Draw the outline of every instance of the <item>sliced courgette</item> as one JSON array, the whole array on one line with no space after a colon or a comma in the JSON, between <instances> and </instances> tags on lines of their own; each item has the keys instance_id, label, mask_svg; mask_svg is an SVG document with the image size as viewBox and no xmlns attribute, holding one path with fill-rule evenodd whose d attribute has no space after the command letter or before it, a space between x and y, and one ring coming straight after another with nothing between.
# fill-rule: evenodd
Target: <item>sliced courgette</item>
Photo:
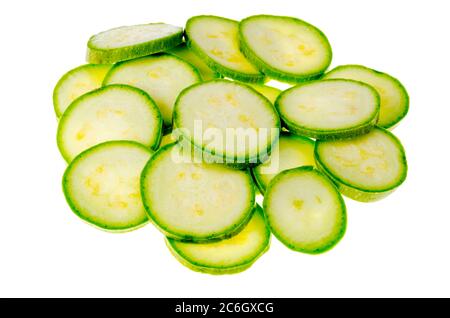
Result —
<instances>
[{"instance_id":1,"label":"sliced courgette","mask_svg":"<svg viewBox=\"0 0 450 318\"><path fill-rule=\"evenodd\" d=\"M312 254L322 253L332 248L338 243L345 233L347 220L344 200L334 185L322 173L310 166L306 166L283 171L278 174L269 184L264 197L264 210L272 232L284 245L296 251Z\"/></svg>"},{"instance_id":2,"label":"sliced courgette","mask_svg":"<svg viewBox=\"0 0 450 318\"><path fill-rule=\"evenodd\" d=\"M231 274L241 272L247 269L263 254L268 250L270 243L270 232L265 220L262 210L259 206L256 206L251 219L244 229L236 235L226 239L217 242L207 243L194 243L184 242L168 238L166 240L168 247L176 258L185 266L195 271L212 274Z\"/></svg>"},{"instance_id":3,"label":"sliced courgette","mask_svg":"<svg viewBox=\"0 0 450 318\"><path fill-rule=\"evenodd\" d=\"M187 47L186 43L183 43L167 51L169 53L177 56L186 61L190 63L198 69L203 80L209 80L222 77L221 75L213 70L198 56L192 50Z\"/></svg>"},{"instance_id":4,"label":"sliced courgette","mask_svg":"<svg viewBox=\"0 0 450 318\"><path fill-rule=\"evenodd\" d=\"M327 73L324 77L326 79L342 78L360 81L368 84L375 88L380 96L380 113L377 125L387 129L392 128L402 120L407 114L409 107L409 97L407 92L403 85L395 78L387 74L359 65L342 65L344 66L339 66Z\"/></svg>"},{"instance_id":5,"label":"sliced courgette","mask_svg":"<svg viewBox=\"0 0 450 318\"><path fill-rule=\"evenodd\" d=\"M74 101L64 113L59 122L57 136L58 146L63 157L69 162L82 151L100 143L111 140L130 140L138 142L152 149L156 149L160 141L162 125L161 115L157 107L148 94L137 88L125 85L109 85L83 95Z\"/></svg>"},{"instance_id":6,"label":"sliced courgette","mask_svg":"<svg viewBox=\"0 0 450 318\"><path fill-rule=\"evenodd\" d=\"M170 126L172 122L172 109L177 96L183 89L193 84L201 81L200 73L190 64L175 56L167 54L157 54L159 55L150 56L116 64L108 73L104 81L104 85L117 84L126 84L137 87L147 92L153 98L160 110L166 126Z\"/></svg>"},{"instance_id":7,"label":"sliced courgette","mask_svg":"<svg viewBox=\"0 0 450 318\"><path fill-rule=\"evenodd\" d=\"M73 101L80 96L88 92L101 87L104 77L111 67L111 65L103 64L86 64L71 70L62 76L56 85L53 92L53 99L54 109L57 116L59 118Z\"/></svg>"},{"instance_id":8,"label":"sliced courgette","mask_svg":"<svg viewBox=\"0 0 450 318\"><path fill-rule=\"evenodd\" d=\"M334 139L351 137L366 133L371 130L378 120L379 108L379 94L370 86L361 82L349 80L336 79L334 80L314 81L298 85L285 91L277 98L276 105L281 117L291 132L309 137L321 139Z\"/></svg>"},{"instance_id":9,"label":"sliced courgette","mask_svg":"<svg viewBox=\"0 0 450 318\"><path fill-rule=\"evenodd\" d=\"M244 82L263 83L266 77L244 56L240 50L239 43L238 28L239 24L237 21L215 16L196 16L191 18L187 21L185 33L188 46L211 68L224 76Z\"/></svg>"},{"instance_id":10,"label":"sliced courgette","mask_svg":"<svg viewBox=\"0 0 450 318\"><path fill-rule=\"evenodd\" d=\"M155 224L166 236L177 239L198 242L227 237L242 229L249 220L255 201L255 194L251 177L248 172L230 168L224 165L200 163L193 161L189 154L185 154L179 144L168 144L162 148L153 156L144 169L141 178L141 191L144 204L148 214Z\"/></svg>"},{"instance_id":11,"label":"sliced courgette","mask_svg":"<svg viewBox=\"0 0 450 318\"><path fill-rule=\"evenodd\" d=\"M130 141L110 141L95 146L79 154L68 166L63 177L63 189L67 202L75 214L83 220L99 228L110 231L129 231L145 225L148 220L140 195L139 175L152 153L148 148L138 143Z\"/></svg>"},{"instance_id":12,"label":"sliced courgette","mask_svg":"<svg viewBox=\"0 0 450 318\"><path fill-rule=\"evenodd\" d=\"M282 91L280 89L270 86L266 85L254 84L247 84L257 91L267 98L273 105L278 97Z\"/></svg>"},{"instance_id":13,"label":"sliced courgette","mask_svg":"<svg viewBox=\"0 0 450 318\"><path fill-rule=\"evenodd\" d=\"M271 146L278 138L280 126L279 118L271 102L247 85L220 79L194 85L184 90L179 96L176 102L173 119L174 126L180 129L182 137L191 142L193 146L202 150L206 155L210 156L209 160L232 165L239 165L256 164L265 160L270 152Z\"/></svg>"},{"instance_id":14,"label":"sliced courgette","mask_svg":"<svg viewBox=\"0 0 450 318\"><path fill-rule=\"evenodd\" d=\"M278 144L275 145L269 160L260 165L259 165L252 169L255 180L261 193L264 193L269 183L279 172L301 166L315 166L314 155L314 141L308 138L286 133L284 133L280 136Z\"/></svg>"},{"instance_id":15,"label":"sliced courgette","mask_svg":"<svg viewBox=\"0 0 450 318\"><path fill-rule=\"evenodd\" d=\"M358 201L367 202L379 200L387 196L403 183L406 178L407 172L407 163L405 153L403 147L400 142L393 134L382 128L376 127L370 133L350 139L331 141L317 141L315 148L315 157L317 166L335 182L342 193L351 198Z\"/></svg>"},{"instance_id":16,"label":"sliced courgette","mask_svg":"<svg viewBox=\"0 0 450 318\"><path fill-rule=\"evenodd\" d=\"M87 60L89 63L102 64L110 64L126 60L137 58L164 51L182 43L183 35L183 28L163 23L151 23L129 26L124 26L104 31L93 36L88 40Z\"/></svg>"},{"instance_id":17,"label":"sliced courgette","mask_svg":"<svg viewBox=\"0 0 450 318\"><path fill-rule=\"evenodd\" d=\"M327 68L331 62L332 56L332 50L327 38L320 30L310 24L298 19L290 17L263 15L257 15L246 18L239 23L239 31L242 50L249 60L265 74L270 77L280 81L291 82L301 82L319 77Z\"/></svg>"}]
</instances>

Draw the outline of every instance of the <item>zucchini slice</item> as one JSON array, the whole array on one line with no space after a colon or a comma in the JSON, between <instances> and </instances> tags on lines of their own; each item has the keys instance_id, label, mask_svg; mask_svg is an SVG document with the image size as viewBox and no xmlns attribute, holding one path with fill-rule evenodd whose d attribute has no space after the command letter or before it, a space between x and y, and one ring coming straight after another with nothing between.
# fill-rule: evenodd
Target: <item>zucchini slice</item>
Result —
<instances>
[{"instance_id":1,"label":"zucchini slice","mask_svg":"<svg viewBox=\"0 0 450 318\"><path fill-rule=\"evenodd\" d=\"M270 232L265 220L262 210L259 206L256 206L251 219L244 229L236 235L226 239L217 242L205 243L189 243L167 238L166 242L173 255L184 265L192 270L204 273L213 274L231 274L241 272L247 269L262 255L268 250L270 243Z\"/></svg>"},{"instance_id":2,"label":"zucchini slice","mask_svg":"<svg viewBox=\"0 0 450 318\"><path fill-rule=\"evenodd\" d=\"M240 165L256 164L265 160L270 152L271 146L278 138L280 127L279 117L270 101L247 85L219 79L213 81L205 82L194 85L184 90L178 97L174 110L173 122L175 127L179 128L183 138L190 141L194 146L202 150L208 156L208 160L239 166Z\"/></svg>"},{"instance_id":3,"label":"zucchini slice","mask_svg":"<svg viewBox=\"0 0 450 318\"><path fill-rule=\"evenodd\" d=\"M169 53L177 56L196 67L204 81L222 77L221 75L213 70L198 56L190 49L187 47L186 43L183 43L178 46L168 50L167 53Z\"/></svg>"},{"instance_id":4,"label":"zucchini slice","mask_svg":"<svg viewBox=\"0 0 450 318\"><path fill-rule=\"evenodd\" d=\"M137 58L164 51L182 43L183 35L183 28L163 23L151 23L129 26L124 26L104 31L95 35L90 38L87 44L87 60L89 63L102 64L112 64L121 61Z\"/></svg>"},{"instance_id":5,"label":"zucchini slice","mask_svg":"<svg viewBox=\"0 0 450 318\"><path fill-rule=\"evenodd\" d=\"M177 141L172 134L173 133L169 133L165 135L161 138L161 141L159 147L161 148L166 145L169 144L177 142Z\"/></svg>"},{"instance_id":6,"label":"zucchini slice","mask_svg":"<svg viewBox=\"0 0 450 318\"><path fill-rule=\"evenodd\" d=\"M335 78L349 79L363 82L368 84L374 88L380 96L380 113L377 125L387 129L392 128L402 120L407 114L409 107L409 97L407 92L403 85L395 78L387 74L359 65L343 65L335 68L323 76L326 79L337 79Z\"/></svg>"},{"instance_id":7,"label":"zucchini slice","mask_svg":"<svg viewBox=\"0 0 450 318\"><path fill-rule=\"evenodd\" d=\"M276 105L281 117L290 131L297 134L320 139L334 139L351 137L366 133L371 130L378 120L379 108L379 94L370 86L360 82L349 80L337 79L333 80L315 81L298 85L283 92L276 101Z\"/></svg>"},{"instance_id":8,"label":"zucchini slice","mask_svg":"<svg viewBox=\"0 0 450 318\"><path fill-rule=\"evenodd\" d=\"M310 166L306 166L283 171L269 183L264 199L264 210L272 232L282 243L292 250L312 254L317 254L327 251L336 245L345 233L347 220L344 200L334 185L322 173Z\"/></svg>"},{"instance_id":9,"label":"zucchini slice","mask_svg":"<svg viewBox=\"0 0 450 318\"><path fill-rule=\"evenodd\" d=\"M343 194L355 200L363 202L369 202L379 200L387 196L403 183L406 178L407 172L407 163L404 149L399 140L390 132L382 128L376 127L370 133L350 139L331 141L317 141L315 148L315 158L318 167L333 180Z\"/></svg>"},{"instance_id":10,"label":"zucchini slice","mask_svg":"<svg viewBox=\"0 0 450 318\"><path fill-rule=\"evenodd\" d=\"M241 230L249 220L255 203L255 192L250 174L246 171L237 170L223 165L200 163L193 161L191 157L183 152L183 148L176 144L168 144L159 150L146 165L141 176L141 191L144 205L149 216L157 227L168 237L183 240L200 242L227 237Z\"/></svg>"},{"instance_id":11,"label":"zucchini slice","mask_svg":"<svg viewBox=\"0 0 450 318\"><path fill-rule=\"evenodd\" d=\"M73 101L80 96L88 92L101 87L104 77L111 67L111 65L97 64L86 64L71 70L62 76L56 85L53 92L53 99L54 109L57 116L59 118Z\"/></svg>"},{"instance_id":12,"label":"zucchini slice","mask_svg":"<svg viewBox=\"0 0 450 318\"><path fill-rule=\"evenodd\" d=\"M265 82L265 76L244 56L240 50L239 43L238 28L239 24L237 21L215 16L196 16L191 18L187 21L185 33L188 46L211 68L224 76L244 82L261 83Z\"/></svg>"},{"instance_id":13,"label":"zucchini slice","mask_svg":"<svg viewBox=\"0 0 450 318\"><path fill-rule=\"evenodd\" d=\"M179 93L185 88L193 84L201 81L200 73L190 64L175 56L167 54L156 55L119 63L114 66L106 76L103 85L118 84L116 83L125 84L137 87L147 92L153 98L160 110L166 126L170 126L172 122L172 112L174 103Z\"/></svg>"},{"instance_id":14,"label":"zucchini slice","mask_svg":"<svg viewBox=\"0 0 450 318\"><path fill-rule=\"evenodd\" d=\"M281 134L277 147L275 146L269 160L259 165L252 169L255 180L261 193L264 193L269 183L279 172L301 166L315 166L314 155L314 141L308 138L287 133Z\"/></svg>"},{"instance_id":15,"label":"zucchini slice","mask_svg":"<svg viewBox=\"0 0 450 318\"><path fill-rule=\"evenodd\" d=\"M270 86L266 85L254 84L247 84L264 96L273 104L274 104L277 98L280 94L282 92L280 89Z\"/></svg>"},{"instance_id":16,"label":"zucchini slice","mask_svg":"<svg viewBox=\"0 0 450 318\"><path fill-rule=\"evenodd\" d=\"M130 140L138 142L153 150L158 147L161 138L162 122L161 115L157 107L150 97L143 90L125 85L109 85L83 95L74 101L65 112L59 122L57 136L58 147L65 160L69 162L77 155L83 151L97 144L111 140Z\"/></svg>"},{"instance_id":17,"label":"zucchini slice","mask_svg":"<svg viewBox=\"0 0 450 318\"><path fill-rule=\"evenodd\" d=\"M63 177L63 191L69 205L75 214L88 223L104 230L120 232L136 229L146 224L148 220L140 195L139 176L142 170L152 153L148 148L138 143L130 141L110 141L92 147L78 155L67 168Z\"/></svg>"},{"instance_id":18,"label":"zucchini slice","mask_svg":"<svg viewBox=\"0 0 450 318\"><path fill-rule=\"evenodd\" d=\"M296 83L317 78L327 69L331 62L332 56L332 50L327 38L321 31L312 25L304 21L291 17L264 15L257 15L246 18L239 23L239 31L242 50L249 60L268 76L279 81Z\"/></svg>"}]
</instances>

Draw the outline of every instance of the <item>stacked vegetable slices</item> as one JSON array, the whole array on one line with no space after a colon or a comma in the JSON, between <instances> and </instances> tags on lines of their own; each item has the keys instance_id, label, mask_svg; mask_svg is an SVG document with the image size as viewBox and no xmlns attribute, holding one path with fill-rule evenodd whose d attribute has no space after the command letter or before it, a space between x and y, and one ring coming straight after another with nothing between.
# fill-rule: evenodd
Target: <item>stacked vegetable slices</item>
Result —
<instances>
[{"instance_id":1,"label":"stacked vegetable slices","mask_svg":"<svg viewBox=\"0 0 450 318\"><path fill-rule=\"evenodd\" d=\"M343 238L347 225L347 210L342 195L361 202L381 200L405 182L407 171L406 155L400 140L389 131L405 117L409 108L409 98L404 86L393 76L359 65L344 65L327 72L332 60L331 45L322 31L305 21L292 17L257 15L238 21L216 16L194 16L187 21L185 29L164 23L153 23L115 28L93 35L87 43L87 64L75 68L60 78L53 92L54 109L59 120L57 138L59 149L68 166L63 177L63 190L69 206L80 219L98 228L113 232L131 231L151 223L164 234L169 251L184 265L195 271L213 274L237 273L250 267L270 246L270 233L292 250L309 254L318 254L330 250ZM264 84L269 79L294 85L283 91ZM258 189L264 199L256 196Z\"/></svg>"}]
</instances>

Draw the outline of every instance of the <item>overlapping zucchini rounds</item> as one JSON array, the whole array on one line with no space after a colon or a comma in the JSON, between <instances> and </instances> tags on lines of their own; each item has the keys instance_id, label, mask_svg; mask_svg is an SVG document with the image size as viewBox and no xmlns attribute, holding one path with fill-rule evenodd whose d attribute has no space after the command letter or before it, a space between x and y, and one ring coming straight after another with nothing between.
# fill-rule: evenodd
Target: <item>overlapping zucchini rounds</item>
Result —
<instances>
[{"instance_id":1,"label":"overlapping zucchini rounds","mask_svg":"<svg viewBox=\"0 0 450 318\"><path fill-rule=\"evenodd\" d=\"M330 250L343 238L347 225L347 211L342 195L364 203L379 200L393 192L406 179L407 167L405 152L398 138L389 131L404 118L409 108L409 97L403 85L393 76L359 65L341 65L326 73L332 58L331 46L325 34L314 26L297 18L257 14L239 21L216 16L202 15L188 19L185 29L164 23L153 23L115 28L93 35L87 43L87 64L74 68L61 77L53 92L54 109L58 119L57 145L68 165L63 177L63 192L70 207L79 218L96 227L111 232L122 232L136 229L150 222L163 233L169 250L183 265L195 271L213 274L238 273L248 268L269 249L271 233L291 250L309 254L318 254ZM264 84L271 79L292 85L284 91ZM264 197L262 201L255 198L257 189Z\"/></svg>"}]
</instances>

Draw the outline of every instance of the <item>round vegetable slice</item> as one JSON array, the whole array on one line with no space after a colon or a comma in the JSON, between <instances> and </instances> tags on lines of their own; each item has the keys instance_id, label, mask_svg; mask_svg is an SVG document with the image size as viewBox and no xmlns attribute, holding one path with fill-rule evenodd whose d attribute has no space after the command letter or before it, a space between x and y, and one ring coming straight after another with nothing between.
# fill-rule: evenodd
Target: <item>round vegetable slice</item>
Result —
<instances>
[{"instance_id":1,"label":"round vegetable slice","mask_svg":"<svg viewBox=\"0 0 450 318\"><path fill-rule=\"evenodd\" d=\"M321 139L332 139L345 138L367 133L377 122L379 111L379 96L373 88L366 84L357 81L336 79L335 80L314 81L298 85L283 92L276 101L276 105L283 120L291 132L309 137Z\"/></svg>"},{"instance_id":2,"label":"round vegetable slice","mask_svg":"<svg viewBox=\"0 0 450 318\"><path fill-rule=\"evenodd\" d=\"M137 58L164 51L180 44L183 38L183 28L163 23L151 23L129 26L124 26L108 30L97 34L91 37L88 42L87 59L88 63L105 64L110 64L126 60Z\"/></svg>"},{"instance_id":3,"label":"round vegetable slice","mask_svg":"<svg viewBox=\"0 0 450 318\"><path fill-rule=\"evenodd\" d=\"M244 82L263 83L266 77L244 56L240 50L238 31L239 24L237 21L215 16L196 16L191 18L187 21L185 33L187 38L187 45L211 68L222 75Z\"/></svg>"},{"instance_id":4,"label":"round vegetable slice","mask_svg":"<svg viewBox=\"0 0 450 318\"><path fill-rule=\"evenodd\" d=\"M337 67L326 74L325 73L324 79L337 79L335 78L349 79L363 82L368 84L374 88L380 96L380 113L377 125L387 129L392 128L402 120L407 114L409 107L409 97L407 92L403 85L395 78L387 74L359 65L345 65Z\"/></svg>"},{"instance_id":5,"label":"round vegetable slice","mask_svg":"<svg viewBox=\"0 0 450 318\"><path fill-rule=\"evenodd\" d=\"M160 149L151 159L143 170L141 178L141 189L143 201L148 214L158 228L169 237L178 239L198 242L227 237L242 229L249 220L255 201L255 194L251 177L247 171L236 170L224 165L200 163L195 161L176 144L169 144Z\"/></svg>"},{"instance_id":6,"label":"round vegetable slice","mask_svg":"<svg viewBox=\"0 0 450 318\"><path fill-rule=\"evenodd\" d=\"M272 145L278 138L280 127L279 118L272 104L265 98L247 85L225 80L215 80L194 85L184 90L178 97L174 111L174 126L180 129L182 136L188 140L196 147L202 149L204 153L211 156L211 160L215 160L233 165L239 165L256 164L265 160L270 152Z\"/></svg>"},{"instance_id":7,"label":"round vegetable slice","mask_svg":"<svg viewBox=\"0 0 450 318\"><path fill-rule=\"evenodd\" d=\"M168 238L166 240L168 247L176 258L185 266L195 271L212 274L231 274L241 272L247 269L263 254L268 250L270 243L270 232L265 220L262 210L258 205L254 210L252 218L242 231L230 238L216 242L204 243L194 243L184 242Z\"/></svg>"},{"instance_id":8,"label":"round vegetable slice","mask_svg":"<svg viewBox=\"0 0 450 318\"><path fill-rule=\"evenodd\" d=\"M264 210L271 229L275 236L286 246L296 251L312 254L322 253L332 248L338 243L345 233L347 220L344 200L336 188L322 173L310 166L306 166L283 171L277 175L270 183L266 191L264 199Z\"/></svg>"},{"instance_id":9,"label":"round vegetable slice","mask_svg":"<svg viewBox=\"0 0 450 318\"><path fill-rule=\"evenodd\" d=\"M343 194L357 201L367 202L379 200L387 196L403 183L406 178L407 172L407 165L406 156L403 147L398 139L391 133L384 129L376 127L370 133L350 139L331 141L317 141L315 148L315 157L317 166L333 180Z\"/></svg>"},{"instance_id":10,"label":"round vegetable slice","mask_svg":"<svg viewBox=\"0 0 450 318\"><path fill-rule=\"evenodd\" d=\"M239 30L242 50L249 60L261 70L266 75L277 80L287 82L301 82L319 77L327 68L331 62L332 56L332 50L327 38L319 29L304 21L291 17L264 15L257 15L246 18L239 23Z\"/></svg>"},{"instance_id":11,"label":"round vegetable slice","mask_svg":"<svg viewBox=\"0 0 450 318\"><path fill-rule=\"evenodd\" d=\"M266 85L254 84L247 84L257 91L267 98L273 105L278 97L282 91L280 89Z\"/></svg>"},{"instance_id":12,"label":"round vegetable slice","mask_svg":"<svg viewBox=\"0 0 450 318\"><path fill-rule=\"evenodd\" d=\"M301 166L315 166L314 155L314 141L308 138L287 133L283 133L279 139L278 145L274 147L269 160L255 167L252 171L259 189L263 193L264 193L269 183L279 172Z\"/></svg>"},{"instance_id":13,"label":"round vegetable slice","mask_svg":"<svg viewBox=\"0 0 450 318\"><path fill-rule=\"evenodd\" d=\"M149 148L156 149L160 141L162 125L161 115L157 107L149 96L143 90L125 85L110 85L85 94L74 101L65 112L59 121L57 137L58 146L63 157L69 162L82 151L102 142L113 140L130 140L138 142Z\"/></svg>"},{"instance_id":14,"label":"round vegetable slice","mask_svg":"<svg viewBox=\"0 0 450 318\"><path fill-rule=\"evenodd\" d=\"M142 170L152 153L149 149L138 143L130 141L110 141L95 146L83 152L72 161L65 171L63 179L63 190L67 201L75 214L88 223L102 229L110 231L129 231L140 227L146 224L148 220L140 195L139 177Z\"/></svg>"},{"instance_id":15,"label":"round vegetable slice","mask_svg":"<svg viewBox=\"0 0 450 318\"><path fill-rule=\"evenodd\" d=\"M53 92L53 99L54 109L57 116L59 118L73 101L80 96L88 92L101 87L104 77L111 67L111 65L99 64L86 64L71 70L62 76L56 85Z\"/></svg>"},{"instance_id":16,"label":"round vegetable slice","mask_svg":"<svg viewBox=\"0 0 450 318\"><path fill-rule=\"evenodd\" d=\"M198 69L203 80L209 80L222 77L221 75L213 70L198 56L190 49L187 47L186 43L183 43L178 46L167 51L169 53L177 56L186 61L190 63Z\"/></svg>"},{"instance_id":17,"label":"round vegetable slice","mask_svg":"<svg viewBox=\"0 0 450 318\"><path fill-rule=\"evenodd\" d=\"M154 100L160 109L165 125L170 126L172 122L172 112L173 106L178 95L183 89L202 80L197 70L190 64L175 56L167 54L157 54L159 55L150 56L116 64L107 75L104 81L104 85L117 84L126 84L137 87L147 92Z\"/></svg>"}]
</instances>

